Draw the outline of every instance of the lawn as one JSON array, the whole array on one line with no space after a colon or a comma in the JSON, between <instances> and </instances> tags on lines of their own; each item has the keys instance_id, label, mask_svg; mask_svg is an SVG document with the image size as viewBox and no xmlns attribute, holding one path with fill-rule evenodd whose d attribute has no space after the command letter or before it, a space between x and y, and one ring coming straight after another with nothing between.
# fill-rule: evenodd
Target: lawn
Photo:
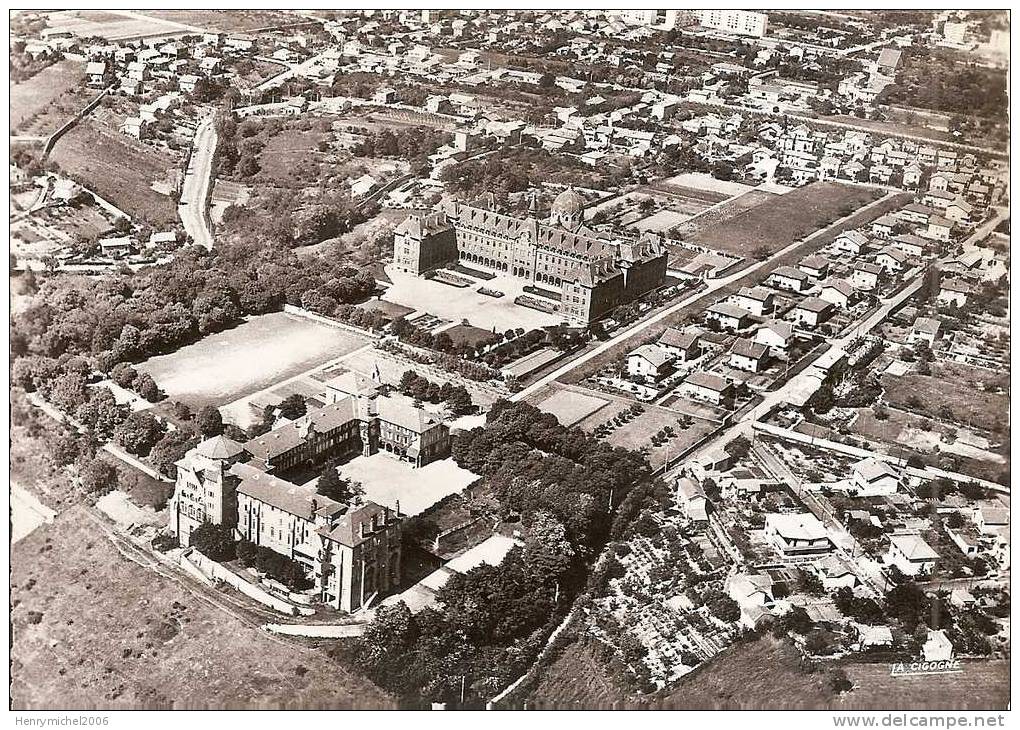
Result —
<instances>
[{"instance_id":1,"label":"lawn","mask_svg":"<svg viewBox=\"0 0 1020 730\"><path fill-rule=\"evenodd\" d=\"M756 248L763 246L774 251L808 235L876 199L877 192L868 188L856 187L827 182L808 184L778 197L772 197L723 219L698 224L691 232L685 232L684 239L696 244L749 258Z\"/></svg>"},{"instance_id":2,"label":"lawn","mask_svg":"<svg viewBox=\"0 0 1020 730\"><path fill-rule=\"evenodd\" d=\"M356 334L283 313L273 313L252 318L232 329L212 335L173 353L152 358L138 365L139 370L150 374L171 399L183 401L196 411L206 404L223 405L351 352L364 345L368 341Z\"/></svg>"},{"instance_id":3,"label":"lawn","mask_svg":"<svg viewBox=\"0 0 1020 730\"><path fill-rule=\"evenodd\" d=\"M255 29L301 22L306 18L291 15L282 11L268 10L211 10L189 9L174 9L172 10L144 10L144 14L155 18L198 27L212 31L219 31L229 33L248 31Z\"/></svg>"},{"instance_id":4,"label":"lawn","mask_svg":"<svg viewBox=\"0 0 1020 730\"><path fill-rule=\"evenodd\" d=\"M466 344L476 347L479 343L491 340L494 336L491 330L487 330L467 324L459 324L444 331L449 335L455 345Z\"/></svg>"},{"instance_id":5,"label":"lawn","mask_svg":"<svg viewBox=\"0 0 1020 730\"><path fill-rule=\"evenodd\" d=\"M266 145L258 155L258 163L261 169L256 177L256 181L266 185L290 188L303 188L316 178L320 163L324 162L330 153L318 151L318 143L329 139L330 134L316 129L303 130L294 128L285 129L270 137Z\"/></svg>"},{"instance_id":6,"label":"lawn","mask_svg":"<svg viewBox=\"0 0 1020 730\"><path fill-rule=\"evenodd\" d=\"M12 547L11 598L11 702L13 709L215 709L389 707L393 704L382 691L330 659L323 650L278 640L207 603L176 580L164 577L123 557L97 527L86 508L75 507Z\"/></svg>"},{"instance_id":7,"label":"lawn","mask_svg":"<svg viewBox=\"0 0 1020 730\"><path fill-rule=\"evenodd\" d=\"M87 119L68 133L55 145L51 157L67 175L95 192L134 218L158 226L173 224L178 221L176 206L170 198L152 189L152 183L164 181L174 170L176 163L169 156L115 131L103 127Z\"/></svg>"},{"instance_id":8,"label":"lawn","mask_svg":"<svg viewBox=\"0 0 1020 730\"><path fill-rule=\"evenodd\" d=\"M61 114L62 107L82 97L85 77L84 64L64 59L48 67L23 82L10 85L10 129L24 132L31 128L33 134L48 134L73 115L77 108L68 108L65 114ZM38 118L51 107L45 120Z\"/></svg>"}]
</instances>

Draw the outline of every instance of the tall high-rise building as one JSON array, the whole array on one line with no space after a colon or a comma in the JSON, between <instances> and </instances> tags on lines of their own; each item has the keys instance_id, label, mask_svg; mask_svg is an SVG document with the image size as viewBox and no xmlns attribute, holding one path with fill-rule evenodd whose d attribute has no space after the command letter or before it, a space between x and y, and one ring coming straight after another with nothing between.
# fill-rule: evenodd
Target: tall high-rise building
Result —
<instances>
[{"instance_id":1,"label":"tall high-rise building","mask_svg":"<svg viewBox=\"0 0 1020 730\"><path fill-rule=\"evenodd\" d=\"M708 9L699 11L699 20L701 25L705 27L723 31L733 34L757 37L765 37L767 30L767 15L763 13L731 9Z\"/></svg>"}]
</instances>

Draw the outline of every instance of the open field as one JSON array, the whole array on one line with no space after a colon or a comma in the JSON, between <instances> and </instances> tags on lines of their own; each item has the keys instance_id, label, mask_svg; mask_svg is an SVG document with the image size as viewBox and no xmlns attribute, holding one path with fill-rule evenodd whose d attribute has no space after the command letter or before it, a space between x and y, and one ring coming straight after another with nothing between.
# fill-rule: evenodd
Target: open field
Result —
<instances>
[{"instance_id":1,"label":"open field","mask_svg":"<svg viewBox=\"0 0 1020 730\"><path fill-rule=\"evenodd\" d=\"M172 224L178 220L176 206L170 198L153 190L151 184L165 180L175 167L175 162L168 156L113 130L106 129L87 119L67 133L55 146L51 157L67 175L80 182L130 215L157 226Z\"/></svg>"},{"instance_id":2,"label":"open field","mask_svg":"<svg viewBox=\"0 0 1020 730\"><path fill-rule=\"evenodd\" d=\"M774 194L761 190L755 189L728 200L725 204L704 213L681 224L677 233L685 240L695 240L700 232L730 220L746 211L750 210L775 198Z\"/></svg>"},{"instance_id":3,"label":"open field","mask_svg":"<svg viewBox=\"0 0 1020 730\"><path fill-rule=\"evenodd\" d=\"M843 667L855 688L834 705L833 709L858 709L879 708L885 710L1005 710L1010 704L1010 668L1008 660L973 661L964 660L962 673L891 677L888 664L851 664Z\"/></svg>"},{"instance_id":4,"label":"open field","mask_svg":"<svg viewBox=\"0 0 1020 730\"><path fill-rule=\"evenodd\" d=\"M129 11L108 10L110 11L75 10L50 13L47 20L50 27L69 31L80 37L96 36L111 41L124 41L137 38L182 35L195 30L177 22L172 22L167 19L160 19Z\"/></svg>"},{"instance_id":5,"label":"open field","mask_svg":"<svg viewBox=\"0 0 1020 730\"><path fill-rule=\"evenodd\" d=\"M592 394L578 392L573 389L556 389L547 397L535 404L540 409L555 416L562 425L570 426L586 418L609 404L611 400Z\"/></svg>"},{"instance_id":6,"label":"open field","mask_svg":"<svg viewBox=\"0 0 1020 730\"><path fill-rule=\"evenodd\" d=\"M920 375L912 373L900 377L884 376L880 379L885 390L884 399L897 407L919 413L934 420L950 420L956 423L989 431L997 441L1008 438L1009 428L1009 400L1007 395L988 393L974 386L972 380ZM952 419L943 419L950 415Z\"/></svg>"},{"instance_id":7,"label":"open field","mask_svg":"<svg viewBox=\"0 0 1020 730\"><path fill-rule=\"evenodd\" d=\"M260 171L257 175L257 181L264 184L281 187L304 187L308 181L316 176L319 164L325 160L327 152L318 151L318 143L329 139L329 133L316 130L284 129L279 134L273 135L258 156Z\"/></svg>"},{"instance_id":8,"label":"open field","mask_svg":"<svg viewBox=\"0 0 1020 730\"><path fill-rule=\"evenodd\" d=\"M808 184L781 196L761 200L759 204L741 210L734 215L715 220L701 218L691 231L682 233L685 239L702 246L747 257L758 247L776 250L810 234L831 222L873 201L877 195L871 189L826 182Z\"/></svg>"},{"instance_id":9,"label":"open field","mask_svg":"<svg viewBox=\"0 0 1020 730\"><path fill-rule=\"evenodd\" d=\"M365 344L366 340L355 334L282 313L272 313L250 319L235 328L212 335L172 353L152 358L138 365L139 370L150 374L171 399L183 401L195 410L207 404L222 405L353 351Z\"/></svg>"},{"instance_id":10,"label":"open field","mask_svg":"<svg viewBox=\"0 0 1020 730\"><path fill-rule=\"evenodd\" d=\"M62 123L71 117L76 109L67 114L61 122L54 124L35 124L39 116L52 105L55 109L62 103L69 103L71 99L79 96L85 80L84 65L79 62L62 60L44 69L26 81L10 85L10 119L11 129L15 131L27 131L30 127L35 134L46 134L52 132Z\"/></svg>"},{"instance_id":11,"label":"open field","mask_svg":"<svg viewBox=\"0 0 1020 730\"><path fill-rule=\"evenodd\" d=\"M308 19L281 11L269 10L233 10L229 11L190 9L144 10L144 15L177 23L194 26L212 31L219 31L228 33L245 31L305 21Z\"/></svg>"},{"instance_id":12,"label":"open field","mask_svg":"<svg viewBox=\"0 0 1020 730\"><path fill-rule=\"evenodd\" d=\"M124 558L101 532L83 506L57 517L55 524L40 528L12 548L11 685L12 706L17 709L152 709L247 708L391 706L380 689L329 659L323 651L275 639L212 606L177 583Z\"/></svg>"}]
</instances>

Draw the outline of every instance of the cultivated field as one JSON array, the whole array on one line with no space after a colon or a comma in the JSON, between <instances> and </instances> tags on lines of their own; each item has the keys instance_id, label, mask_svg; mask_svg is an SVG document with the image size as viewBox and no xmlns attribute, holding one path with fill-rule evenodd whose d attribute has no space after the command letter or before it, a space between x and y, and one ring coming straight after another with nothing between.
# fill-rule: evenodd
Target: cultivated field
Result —
<instances>
[{"instance_id":1,"label":"cultivated field","mask_svg":"<svg viewBox=\"0 0 1020 730\"><path fill-rule=\"evenodd\" d=\"M269 185L281 187L303 187L316 177L320 163L325 162L328 153L318 151L318 144L329 138L329 133L314 129L305 130L295 129L284 129L279 134L273 135L257 157L260 168L256 181Z\"/></svg>"},{"instance_id":2,"label":"cultivated field","mask_svg":"<svg viewBox=\"0 0 1020 730\"><path fill-rule=\"evenodd\" d=\"M562 425L567 426L573 425L596 412L610 403L609 399L570 388L554 389L550 395L535 404L540 409L555 416Z\"/></svg>"},{"instance_id":3,"label":"cultivated field","mask_svg":"<svg viewBox=\"0 0 1020 730\"><path fill-rule=\"evenodd\" d=\"M176 206L170 198L152 189L151 184L164 181L175 166L175 162L168 156L113 130L107 129L87 119L69 132L55 145L51 157L65 173L106 199L131 216L157 226L173 224L178 220Z\"/></svg>"},{"instance_id":4,"label":"cultivated field","mask_svg":"<svg viewBox=\"0 0 1020 730\"><path fill-rule=\"evenodd\" d=\"M94 36L113 41L123 41L144 37L181 35L197 30L184 25L164 19L159 19L130 11L105 11L78 10L51 13L48 18L48 26L69 31L80 37Z\"/></svg>"},{"instance_id":5,"label":"cultivated field","mask_svg":"<svg viewBox=\"0 0 1020 730\"><path fill-rule=\"evenodd\" d=\"M1009 398L1005 395L988 393L975 386L973 380L911 374L898 377L884 375L881 380L885 390L884 395L885 400L898 407L921 414L931 419L943 420L943 416L956 423L989 431L997 441L1008 437L1009 421Z\"/></svg>"},{"instance_id":6,"label":"cultivated field","mask_svg":"<svg viewBox=\"0 0 1020 730\"><path fill-rule=\"evenodd\" d=\"M83 63L63 59L22 82L10 85L10 117L11 129L20 133L45 135L53 132L79 109L76 105L83 97L87 99L92 97L83 90L85 76Z\"/></svg>"},{"instance_id":7,"label":"cultivated field","mask_svg":"<svg viewBox=\"0 0 1020 730\"><path fill-rule=\"evenodd\" d=\"M391 706L389 699L369 681L353 675L326 656L325 651L275 639L212 606L179 583L129 561L105 538L82 506L58 516L54 524L39 529L12 548L11 701L14 709L151 709L250 708Z\"/></svg>"},{"instance_id":8,"label":"cultivated field","mask_svg":"<svg viewBox=\"0 0 1020 730\"><path fill-rule=\"evenodd\" d=\"M699 218L691 230L681 233L684 239L706 247L747 257L758 247L776 250L810 234L837 219L873 201L878 195L871 189L824 182L807 185L780 196L756 197L746 203L760 202L748 208L743 208L731 216L721 209L703 219Z\"/></svg>"},{"instance_id":9,"label":"cultivated field","mask_svg":"<svg viewBox=\"0 0 1020 730\"><path fill-rule=\"evenodd\" d=\"M150 374L171 399L183 401L195 410L207 404L223 405L351 352L368 341L353 333L283 313L273 313L252 318L232 329L212 335L173 353L152 358L138 365L139 370Z\"/></svg>"}]
</instances>

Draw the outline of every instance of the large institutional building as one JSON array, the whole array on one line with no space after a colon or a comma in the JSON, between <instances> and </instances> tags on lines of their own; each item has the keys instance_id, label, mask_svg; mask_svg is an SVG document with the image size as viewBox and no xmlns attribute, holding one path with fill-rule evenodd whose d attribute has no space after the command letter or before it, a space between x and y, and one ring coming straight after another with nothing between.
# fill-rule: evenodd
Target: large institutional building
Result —
<instances>
[{"instance_id":1,"label":"large institutional building","mask_svg":"<svg viewBox=\"0 0 1020 730\"><path fill-rule=\"evenodd\" d=\"M176 490L169 504L170 526L182 546L190 546L192 532L203 523L229 526L238 540L242 539L270 549L300 563L314 578L321 602L348 613L361 607L375 595L398 586L400 574L400 514L374 503L344 505L317 493L312 486L294 484L279 475L289 470L320 464L329 459L386 452L419 466L447 455L451 444L448 427L432 415L400 397L387 396L379 384L350 372L326 383L326 405L243 444L220 435L202 442L177 462Z\"/></svg>"},{"instance_id":2,"label":"large institutional building","mask_svg":"<svg viewBox=\"0 0 1020 730\"><path fill-rule=\"evenodd\" d=\"M556 198L547 219L539 220L533 212L524 218L509 216L485 208L450 202L425 216L411 215L394 231L394 263L400 269L417 275L456 262L507 273L538 287L554 289L561 294L561 315L572 324L584 325L609 313L616 307L662 285L666 275L667 252L660 238L649 232L637 239L622 239L588 228L583 222L584 201L576 191L568 188Z\"/></svg>"}]
</instances>

